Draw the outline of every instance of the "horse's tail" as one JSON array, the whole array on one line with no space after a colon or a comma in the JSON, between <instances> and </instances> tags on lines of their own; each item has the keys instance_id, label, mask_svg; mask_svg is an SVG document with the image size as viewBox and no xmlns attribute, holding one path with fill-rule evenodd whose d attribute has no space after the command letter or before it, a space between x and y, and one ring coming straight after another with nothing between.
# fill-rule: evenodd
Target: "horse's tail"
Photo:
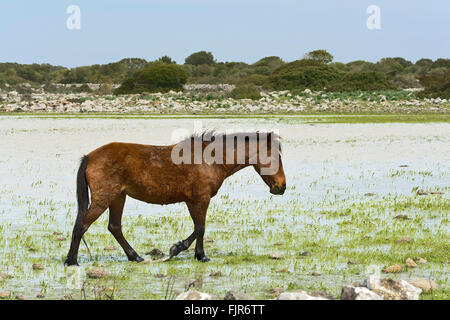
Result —
<instances>
[{"instance_id":1,"label":"horse's tail","mask_svg":"<svg viewBox=\"0 0 450 320\"><path fill-rule=\"evenodd\" d=\"M78 245L80 240L83 236L83 220L87 213L89 205L88 183L86 177L86 171L88 164L89 156L83 156L78 170L77 177L77 195L78 211L74 227L73 229L72 240L69 252L65 262L65 264L72 265L77 265L76 259L78 250ZM83 240L87 247L87 245L83 237Z\"/></svg>"},{"instance_id":2,"label":"horse's tail","mask_svg":"<svg viewBox=\"0 0 450 320\"><path fill-rule=\"evenodd\" d=\"M76 222L76 226L81 227L85 216L88 210L89 202L88 185L86 177L86 170L89 160L89 156L85 155L81 160L80 166L78 170L77 177L77 194L78 212Z\"/></svg>"}]
</instances>

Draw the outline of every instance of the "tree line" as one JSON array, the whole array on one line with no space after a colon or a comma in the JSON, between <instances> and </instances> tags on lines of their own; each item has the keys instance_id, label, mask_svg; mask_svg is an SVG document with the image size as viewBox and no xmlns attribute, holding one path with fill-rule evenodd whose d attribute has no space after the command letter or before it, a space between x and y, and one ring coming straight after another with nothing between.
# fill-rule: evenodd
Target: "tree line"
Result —
<instances>
[{"instance_id":1,"label":"tree line","mask_svg":"<svg viewBox=\"0 0 450 320\"><path fill-rule=\"evenodd\" d=\"M301 90L305 89L335 91L358 91L392 90L406 88L426 88L421 95L448 98L450 94L450 59L422 59L412 62L400 57L384 58L375 63L360 60L347 63L335 62L332 54L324 50L316 50L306 54L299 60L287 62L276 56L265 57L252 64L241 62L217 62L211 52L201 51L187 56L183 65L179 65L168 56L164 56L155 61L148 61L138 58L128 58L112 63L71 68L46 64L34 64L0 63L0 87L7 83L11 85L27 82L34 84L71 83L101 83L105 84L122 83L116 94L163 91L179 89L186 83L206 83L210 84L225 83L234 84L253 92L258 88L278 90Z\"/></svg>"}]
</instances>

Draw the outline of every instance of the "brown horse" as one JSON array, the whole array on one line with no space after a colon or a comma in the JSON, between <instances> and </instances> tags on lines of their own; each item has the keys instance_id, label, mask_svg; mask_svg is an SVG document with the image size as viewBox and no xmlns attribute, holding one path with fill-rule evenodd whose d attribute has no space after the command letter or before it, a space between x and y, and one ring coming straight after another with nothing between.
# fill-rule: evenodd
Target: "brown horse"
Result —
<instances>
[{"instance_id":1,"label":"brown horse","mask_svg":"<svg viewBox=\"0 0 450 320\"><path fill-rule=\"evenodd\" d=\"M252 166L270 188L272 194L283 194L286 188L286 181L281 161L281 149L278 135L271 132L220 134L210 132L192 136L175 145L165 146L156 146L114 142L98 148L82 158L77 177L77 189L78 213L73 231L70 249L65 263L69 265L78 265L77 258L80 241L89 227L109 207L109 220L108 229L120 244L129 260L139 262L143 260L129 244L122 233L121 220L126 197L127 196L149 203L157 204L186 203L194 225L194 231L188 238L173 245L170 249L170 258L189 248L196 239L195 258L200 261L205 262L209 260L206 256L203 247L206 214L211 198L215 196L225 179L245 167ZM91 193L91 204L89 205L88 186ZM225 139L227 143L217 144ZM179 161L180 155L185 160ZM209 152L209 158L205 155Z\"/></svg>"}]
</instances>

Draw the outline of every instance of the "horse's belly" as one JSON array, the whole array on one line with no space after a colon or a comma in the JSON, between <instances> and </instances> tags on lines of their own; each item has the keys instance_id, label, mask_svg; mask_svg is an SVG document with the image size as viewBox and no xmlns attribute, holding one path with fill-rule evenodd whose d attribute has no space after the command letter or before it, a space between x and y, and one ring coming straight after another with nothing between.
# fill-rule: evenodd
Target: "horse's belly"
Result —
<instances>
[{"instance_id":1,"label":"horse's belly","mask_svg":"<svg viewBox=\"0 0 450 320\"><path fill-rule=\"evenodd\" d=\"M153 191L149 190L144 192L140 190L135 190L127 188L126 190L126 194L131 197L138 200L149 203L156 204L169 204L174 203L181 202L186 200L184 195L171 192Z\"/></svg>"}]
</instances>

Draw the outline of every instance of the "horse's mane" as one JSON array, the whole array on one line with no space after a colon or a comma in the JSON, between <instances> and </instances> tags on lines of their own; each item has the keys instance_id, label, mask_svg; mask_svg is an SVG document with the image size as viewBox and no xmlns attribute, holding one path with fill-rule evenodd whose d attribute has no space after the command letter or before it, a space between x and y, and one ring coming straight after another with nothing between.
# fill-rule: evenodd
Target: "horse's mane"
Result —
<instances>
[{"instance_id":1,"label":"horse's mane","mask_svg":"<svg viewBox=\"0 0 450 320\"><path fill-rule=\"evenodd\" d=\"M256 138L256 142L259 142L261 135L267 136L271 136L272 140L278 144L279 148L279 152L281 155L281 142L282 138L276 133L272 131L259 131L235 132L227 133L219 131L215 129L210 129L199 132L194 133L189 136L181 141L179 143L187 142L195 140L200 140L207 144L213 141L217 137L221 137L226 138L230 136L239 139L245 139L245 141L254 141Z\"/></svg>"}]
</instances>

